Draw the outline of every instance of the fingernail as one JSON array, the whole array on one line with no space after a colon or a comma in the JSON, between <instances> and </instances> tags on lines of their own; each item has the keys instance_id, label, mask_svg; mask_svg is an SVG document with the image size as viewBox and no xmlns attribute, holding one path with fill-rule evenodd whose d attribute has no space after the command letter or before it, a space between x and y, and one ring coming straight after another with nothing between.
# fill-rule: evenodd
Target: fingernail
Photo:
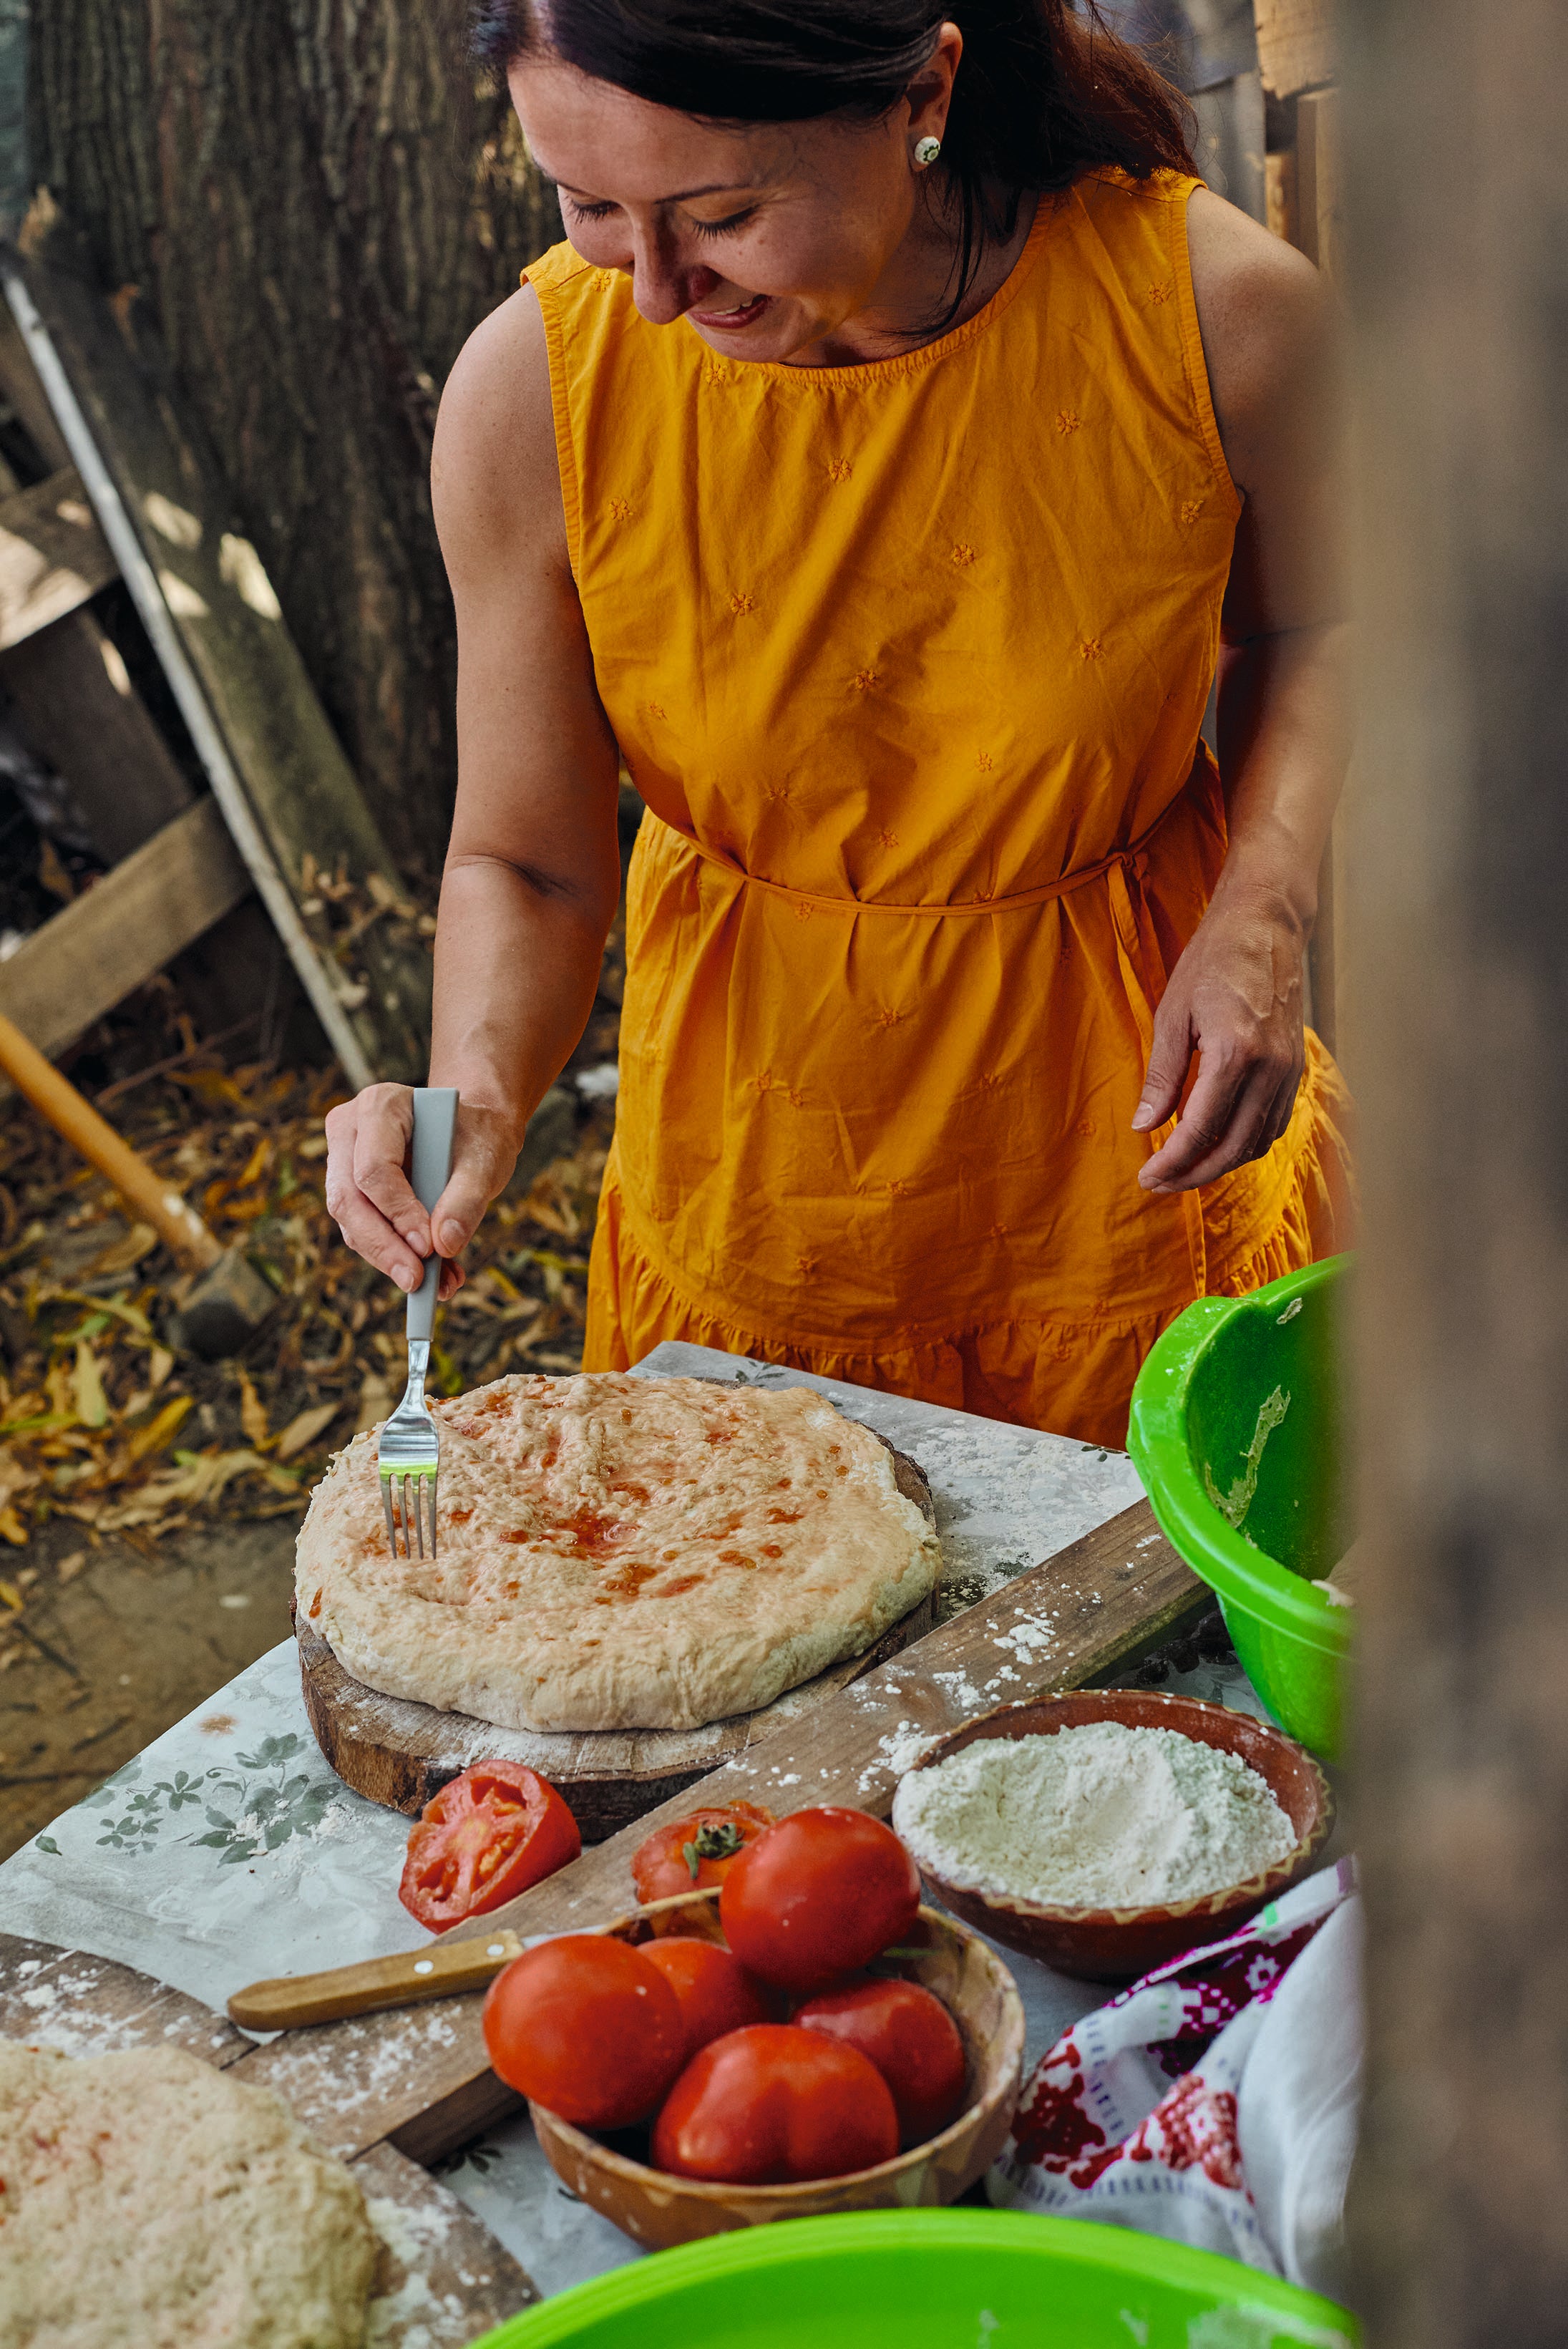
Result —
<instances>
[{"instance_id":1,"label":"fingernail","mask_svg":"<svg viewBox=\"0 0 1568 2349\"><path fill-rule=\"evenodd\" d=\"M463 1235L461 1228L454 1220L447 1219L442 1224L438 1236L441 1246L449 1251L454 1250L462 1244Z\"/></svg>"},{"instance_id":2,"label":"fingernail","mask_svg":"<svg viewBox=\"0 0 1568 2349\"><path fill-rule=\"evenodd\" d=\"M398 1286L407 1293L411 1293L418 1285L419 1276L401 1268L395 1273L394 1277Z\"/></svg>"},{"instance_id":3,"label":"fingernail","mask_svg":"<svg viewBox=\"0 0 1568 2349\"><path fill-rule=\"evenodd\" d=\"M1142 1130L1152 1123L1152 1112L1147 1105L1140 1104L1134 1114L1131 1124L1134 1131Z\"/></svg>"}]
</instances>

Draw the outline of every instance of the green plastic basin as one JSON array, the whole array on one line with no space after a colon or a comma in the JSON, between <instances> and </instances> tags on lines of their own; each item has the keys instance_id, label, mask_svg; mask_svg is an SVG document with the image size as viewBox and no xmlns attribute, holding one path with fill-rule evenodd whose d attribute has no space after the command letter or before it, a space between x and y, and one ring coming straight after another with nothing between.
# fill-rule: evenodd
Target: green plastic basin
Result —
<instances>
[{"instance_id":1,"label":"green plastic basin","mask_svg":"<svg viewBox=\"0 0 1568 2349\"><path fill-rule=\"evenodd\" d=\"M1128 1444L1157 1520L1177 1551L1219 1597L1228 1632L1258 1694L1280 1725L1326 1759L1339 1755L1352 1615L1312 1587L1312 1578L1327 1577L1350 1543L1340 1343L1350 1257L1341 1256L1289 1275L1243 1298L1204 1298L1187 1309L1159 1340L1142 1367L1132 1395Z\"/></svg>"},{"instance_id":2,"label":"green plastic basin","mask_svg":"<svg viewBox=\"0 0 1568 2349\"><path fill-rule=\"evenodd\" d=\"M1109 2226L1007 2212L950 2209L863 2213L792 2220L722 2235L654 2256L565 2292L486 2335L481 2349L537 2349L568 2342L583 2349L1354 2349L1360 2337L1352 2317L1331 2302L1227 2259Z\"/></svg>"}]
</instances>

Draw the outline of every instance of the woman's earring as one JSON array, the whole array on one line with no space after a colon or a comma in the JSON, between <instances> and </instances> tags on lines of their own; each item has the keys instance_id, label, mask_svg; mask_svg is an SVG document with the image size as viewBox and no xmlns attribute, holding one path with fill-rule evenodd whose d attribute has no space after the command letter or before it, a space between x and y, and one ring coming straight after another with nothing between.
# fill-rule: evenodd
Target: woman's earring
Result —
<instances>
[{"instance_id":1,"label":"woman's earring","mask_svg":"<svg viewBox=\"0 0 1568 2349\"><path fill-rule=\"evenodd\" d=\"M913 159L917 166L923 169L927 168L935 161L941 151L941 142L935 138L928 135L918 140L913 150Z\"/></svg>"}]
</instances>

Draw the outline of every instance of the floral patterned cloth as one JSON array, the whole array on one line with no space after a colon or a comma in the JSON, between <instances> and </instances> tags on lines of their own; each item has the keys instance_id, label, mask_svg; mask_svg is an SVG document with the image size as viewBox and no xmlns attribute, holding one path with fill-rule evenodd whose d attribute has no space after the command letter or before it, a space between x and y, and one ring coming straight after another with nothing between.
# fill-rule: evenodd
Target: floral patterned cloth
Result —
<instances>
[{"instance_id":1,"label":"floral patterned cloth","mask_svg":"<svg viewBox=\"0 0 1568 2349\"><path fill-rule=\"evenodd\" d=\"M1125 2225L1228 2254L1314 2289L1333 2292L1340 2209L1354 2143L1360 2051L1355 1864L1347 1859L1305 1880L1231 1938L1173 1961L1068 2028L1037 2064L1019 2102L1007 2150L989 2176L989 2198L997 2204Z\"/></svg>"}]
</instances>

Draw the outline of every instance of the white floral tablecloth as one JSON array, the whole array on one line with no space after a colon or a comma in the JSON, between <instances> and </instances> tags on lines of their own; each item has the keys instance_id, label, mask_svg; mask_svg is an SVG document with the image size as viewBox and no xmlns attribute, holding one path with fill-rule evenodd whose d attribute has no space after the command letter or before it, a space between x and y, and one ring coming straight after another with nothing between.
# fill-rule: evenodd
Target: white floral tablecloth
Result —
<instances>
[{"instance_id":1,"label":"white floral tablecloth","mask_svg":"<svg viewBox=\"0 0 1568 2349\"><path fill-rule=\"evenodd\" d=\"M267 1975L309 1971L412 1947L420 1933L396 1898L408 1823L348 1791L323 1761L306 1721L292 1640L250 1666L0 1867L0 1930L124 1962L222 2011L234 1988ZM698 1374L817 1387L921 1462L936 1502L949 1613L1056 1552L1140 1497L1138 1479L1125 1457L1058 1438L683 1345L664 1345L638 1368L648 1374ZM444 2166L443 2175L548 2293L639 2255L627 2239L566 2193L542 2159L525 2116L496 2130ZM1026 2003L1031 2059L1105 1993L1005 1951ZM1160 1684L1251 1711L1263 1710L1233 1659L1221 1658ZM46 2036L48 1991L39 1991L38 2028Z\"/></svg>"}]
</instances>

